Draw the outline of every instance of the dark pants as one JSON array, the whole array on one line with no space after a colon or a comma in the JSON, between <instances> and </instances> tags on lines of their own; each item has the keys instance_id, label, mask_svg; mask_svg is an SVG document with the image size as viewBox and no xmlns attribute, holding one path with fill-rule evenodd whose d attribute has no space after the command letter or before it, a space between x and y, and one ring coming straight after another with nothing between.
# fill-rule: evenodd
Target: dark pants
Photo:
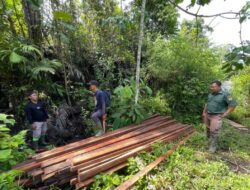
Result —
<instances>
[{"instance_id":1,"label":"dark pants","mask_svg":"<svg viewBox=\"0 0 250 190\"><path fill-rule=\"evenodd\" d=\"M102 115L103 115L101 110L99 110L95 111L94 114L93 112L91 116L92 120L96 123L94 124L100 124L98 123L102 124Z\"/></svg>"}]
</instances>

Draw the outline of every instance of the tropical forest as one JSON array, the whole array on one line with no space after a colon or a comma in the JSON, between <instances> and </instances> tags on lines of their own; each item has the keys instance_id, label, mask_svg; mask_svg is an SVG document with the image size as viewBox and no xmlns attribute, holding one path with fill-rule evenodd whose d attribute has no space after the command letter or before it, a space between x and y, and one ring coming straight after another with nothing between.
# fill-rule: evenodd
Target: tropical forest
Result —
<instances>
[{"instance_id":1,"label":"tropical forest","mask_svg":"<svg viewBox=\"0 0 250 190\"><path fill-rule=\"evenodd\" d=\"M16 0L0 0L0 190L71 190L75 189L98 190L250 190L250 4L250 0Z\"/></svg>"}]
</instances>

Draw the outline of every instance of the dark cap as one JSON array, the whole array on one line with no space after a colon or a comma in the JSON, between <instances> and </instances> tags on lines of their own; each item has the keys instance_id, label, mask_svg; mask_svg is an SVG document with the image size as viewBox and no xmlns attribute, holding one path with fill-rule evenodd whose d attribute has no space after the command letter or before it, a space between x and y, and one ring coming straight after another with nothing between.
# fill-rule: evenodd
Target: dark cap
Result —
<instances>
[{"instance_id":1,"label":"dark cap","mask_svg":"<svg viewBox=\"0 0 250 190\"><path fill-rule=\"evenodd\" d=\"M37 91L33 90L32 91L28 91L26 95L27 95L27 97L31 96L33 94L37 94Z\"/></svg>"},{"instance_id":2,"label":"dark cap","mask_svg":"<svg viewBox=\"0 0 250 190\"><path fill-rule=\"evenodd\" d=\"M90 80L92 81L89 81L88 85L92 85L99 86L99 85L98 81L94 80Z\"/></svg>"},{"instance_id":3,"label":"dark cap","mask_svg":"<svg viewBox=\"0 0 250 190\"><path fill-rule=\"evenodd\" d=\"M217 84L218 87L219 85L219 88L222 84L219 80L215 80L210 83L211 84L215 84L213 83Z\"/></svg>"}]
</instances>

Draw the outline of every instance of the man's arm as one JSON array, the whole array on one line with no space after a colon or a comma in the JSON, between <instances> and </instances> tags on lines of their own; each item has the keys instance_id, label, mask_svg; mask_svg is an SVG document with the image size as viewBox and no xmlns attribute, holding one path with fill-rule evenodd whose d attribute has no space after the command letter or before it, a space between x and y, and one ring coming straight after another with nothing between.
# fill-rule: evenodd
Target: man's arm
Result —
<instances>
[{"instance_id":1,"label":"man's arm","mask_svg":"<svg viewBox=\"0 0 250 190\"><path fill-rule=\"evenodd\" d=\"M232 112L233 112L235 108L237 105L237 104L236 100L231 97L230 94L228 94L224 97L226 98L227 105L228 103L228 108L226 112L224 113L223 113L222 117L226 117L228 115Z\"/></svg>"},{"instance_id":2,"label":"man's arm","mask_svg":"<svg viewBox=\"0 0 250 190\"><path fill-rule=\"evenodd\" d=\"M27 119L31 125L34 130L36 127L35 123L33 121L30 107L28 105L25 107L25 111L24 109Z\"/></svg>"},{"instance_id":3,"label":"man's arm","mask_svg":"<svg viewBox=\"0 0 250 190\"><path fill-rule=\"evenodd\" d=\"M33 122L30 108L27 106L29 105L27 105L24 110L26 115L27 119L31 125Z\"/></svg>"},{"instance_id":4,"label":"man's arm","mask_svg":"<svg viewBox=\"0 0 250 190\"><path fill-rule=\"evenodd\" d=\"M230 113L234 111L235 107L232 107L230 105L225 113L223 113L222 117L225 117L229 115Z\"/></svg>"},{"instance_id":5,"label":"man's arm","mask_svg":"<svg viewBox=\"0 0 250 190\"><path fill-rule=\"evenodd\" d=\"M205 104L203 111L202 116L205 117L207 113L207 104Z\"/></svg>"},{"instance_id":6,"label":"man's arm","mask_svg":"<svg viewBox=\"0 0 250 190\"><path fill-rule=\"evenodd\" d=\"M103 117L106 117L106 105L105 96L103 92L102 93L101 99L102 107L102 111Z\"/></svg>"}]
</instances>

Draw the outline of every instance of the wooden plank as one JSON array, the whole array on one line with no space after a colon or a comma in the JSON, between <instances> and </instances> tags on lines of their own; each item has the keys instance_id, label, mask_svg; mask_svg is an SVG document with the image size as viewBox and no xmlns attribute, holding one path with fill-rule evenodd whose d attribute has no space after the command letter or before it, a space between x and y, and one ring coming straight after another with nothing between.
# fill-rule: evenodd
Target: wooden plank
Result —
<instances>
[{"instance_id":1,"label":"wooden plank","mask_svg":"<svg viewBox=\"0 0 250 190\"><path fill-rule=\"evenodd\" d=\"M150 148L153 142L152 143L141 146L130 151L120 156L115 158L112 160L105 163L99 165L93 168L82 172L78 174L78 179L79 181L83 181L90 177L91 176L93 176L114 166L120 164L121 162L125 162L128 158L135 155L139 152L143 150L146 150ZM186 130L186 128L180 127L179 126L177 130L183 131L181 130ZM168 135L171 136L169 132L166 136ZM161 139L166 137L165 136L161 138Z\"/></svg>"},{"instance_id":2,"label":"wooden plank","mask_svg":"<svg viewBox=\"0 0 250 190\"><path fill-rule=\"evenodd\" d=\"M49 166L73 157L75 157L81 154L85 153L101 148L119 141L121 141L130 137L135 136L141 133L141 131L152 130L152 129L161 127L169 123L170 124L174 123L175 122L174 120L166 121L164 120L157 123L159 124L155 126L151 125L144 128L138 129L136 131L125 134L119 137L108 139L104 142L96 144L97 145L92 146L73 152L71 152L62 156L61 155L51 159L41 162L41 167L47 167Z\"/></svg>"},{"instance_id":3,"label":"wooden plank","mask_svg":"<svg viewBox=\"0 0 250 190\"><path fill-rule=\"evenodd\" d=\"M148 140L152 138L160 136L162 134L171 132L179 128L183 127L183 125L177 124L176 124L166 128L164 126L156 131L150 132L153 134L148 135L142 134L128 139L124 140L119 143L112 144L108 146L104 147L101 148L88 153L82 154L84 155L77 157L79 158L73 158L72 160L72 164L73 166L89 160L94 157L97 157L108 153L113 152L126 147L129 146Z\"/></svg>"},{"instance_id":4,"label":"wooden plank","mask_svg":"<svg viewBox=\"0 0 250 190\"><path fill-rule=\"evenodd\" d=\"M15 169L20 170L18 169L28 164L30 164L36 161L34 160L36 159L30 159L28 160L27 160L12 167L12 169Z\"/></svg>"},{"instance_id":5,"label":"wooden plank","mask_svg":"<svg viewBox=\"0 0 250 190\"><path fill-rule=\"evenodd\" d=\"M126 190L133 186L140 178L144 176L148 173L154 168L161 163L164 159L175 151L178 147L182 145L186 142L191 138L191 135L189 135L189 136L185 138L176 145L169 150L158 158L153 162L148 165L131 178L126 181L117 187L115 190Z\"/></svg>"},{"instance_id":6,"label":"wooden plank","mask_svg":"<svg viewBox=\"0 0 250 190\"><path fill-rule=\"evenodd\" d=\"M57 171L62 168L68 167L70 166L70 162L68 161L64 161L53 165L51 165L47 167L43 168L44 174L46 175L53 172Z\"/></svg>"},{"instance_id":7,"label":"wooden plank","mask_svg":"<svg viewBox=\"0 0 250 190\"><path fill-rule=\"evenodd\" d=\"M77 184L78 182L78 180L76 176L74 179L73 177L70 181L70 185L72 186Z\"/></svg>"},{"instance_id":8,"label":"wooden plank","mask_svg":"<svg viewBox=\"0 0 250 190\"><path fill-rule=\"evenodd\" d=\"M134 148L136 148L150 142L151 141L145 141L131 146L129 147L125 147L125 148L109 154L107 154L103 156L92 159L90 161L74 166L71 167L71 171L76 171L81 172L81 171L86 169L87 168L91 165L94 166L92 165L97 165L106 161L112 159L117 156L129 151Z\"/></svg>"},{"instance_id":9,"label":"wooden plank","mask_svg":"<svg viewBox=\"0 0 250 190\"><path fill-rule=\"evenodd\" d=\"M43 170L39 168L40 169L36 169L28 173L28 175L31 175L33 177L40 175L44 174L43 173Z\"/></svg>"},{"instance_id":10,"label":"wooden plank","mask_svg":"<svg viewBox=\"0 0 250 190\"><path fill-rule=\"evenodd\" d=\"M85 170L89 169L95 166L97 166L101 164L111 160L115 158L128 152L133 149L141 146L147 144L151 143L152 145L152 141L156 141L161 139L158 138L154 138L156 139L151 139L147 141L142 142L130 147L126 147L126 149L119 150L119 151L108 154L102 157L96 158L98 159L90 160L89 162L85 162L82 164L75 166L74 165L71 169L71 171L76 171L78 168L78 173L80 173ZM193 128L189 128L182 131L178 131L174 132L171 133L171 136L167 135L166 137L166 135L162 137L161 138L162 141L167 142L173 140L177 140L176 138L176 134L180 135L185 136L193 132Z\"/></svg>"},{"instance_id":11,"label":"wooden plank","mask_svg":"<svg viewBox=\"0 0 250 190\"><path fill-rule=\"evenodd\" d=\"M94 182L96 180L93 178L87 179L86 181L82 182L78 182L78 179L77 178L73 178L77 180L75 181L74 179L75 186L76 184L75 188L78 189L85 187ZM106 172L104 173L111 174L121 169L126 167L127 165L126 161L125 163L123 163L114 167L110 169Z\"/></svg>"},{"instance_id":12,"label":"wooden plank","mask_svg":"<svg viewBox=\"0 0 250 190\"><path fill-rule=\"evenodd\" d=\"M62 162L45 168L47 169L44 170L44 174L48 174L59 170L58 174L63 173L69 172L69 169L70 161L66 161L68 162ZM81 167L83 168L87 166L89 167L91 165L93 166L106 159L108 159L113 156L114 156L120 152L114 152L113 154L107 155L103 157L92 160L88 161L90 162L84 163L79 167L80 166L72 167L71 171L74 171L74 168L79 168ZM133 135L132 136L143 133L147 131L149 132L154 128L150 127L147 127L149 128L141 129L140 131L133 133ZM144 143L139 143L135 145L137 146L131 147L126 147L128 150L135 147L135 148L139 146ZM174 119L169 121L165 122L165 124L170 124L175 123ZM114 143L121 140L121 138L117 138L113 140ZM126 139L128 136L125 135L121 137L123 137ZM103 146L107 145L104 143L101 145ZM121 154L124 151L126 150L121 150ZM160 127L161 127L161 125L157 126ZM75 169L76 172L77 169ZM110 143L106 143L108 144ZM141 133L138 133L139 132ZM96 164L93 164L94 163Z\"/></svg>"},{"instance_id":13,"label":"wooden plank","mask_svg":"<svg viewBox=\"0 0 250 190\"><path fill-rule=\"evenodd\" d=\"M149 125L155 122L160 121L166 119L172 119L169 117L162 117L158 115L154 115L156 116L150 118L146 120L142 123L138 125L132 125L115 130L107 133L97 138L98 137L91 137L77 142L71 143L70 144L47 151L34 156L35 159L39 161L53 157L54 157L63 153L69 152L75 150L76 146L78 148L81 148L78 146L88 146L94 144L92 143L97 143L106 139L110 138L111 136L120 135L126 133L130 131L136 130L138 128L146 126L144 125Z\"/></svg>"},{"instance_id":14,"label":"wooden plank","mask_svg":"<svg viewBox=\"0 0 250 190\"><path fill-rule=\"evenodd\" d=\"M23 171L27 172L40 167L41 165L41 163L39 162L34 161L34 162L29 163L25 165L19 166L21 167L17 167L14 169Z\"/></svg>"}]
</instances>

